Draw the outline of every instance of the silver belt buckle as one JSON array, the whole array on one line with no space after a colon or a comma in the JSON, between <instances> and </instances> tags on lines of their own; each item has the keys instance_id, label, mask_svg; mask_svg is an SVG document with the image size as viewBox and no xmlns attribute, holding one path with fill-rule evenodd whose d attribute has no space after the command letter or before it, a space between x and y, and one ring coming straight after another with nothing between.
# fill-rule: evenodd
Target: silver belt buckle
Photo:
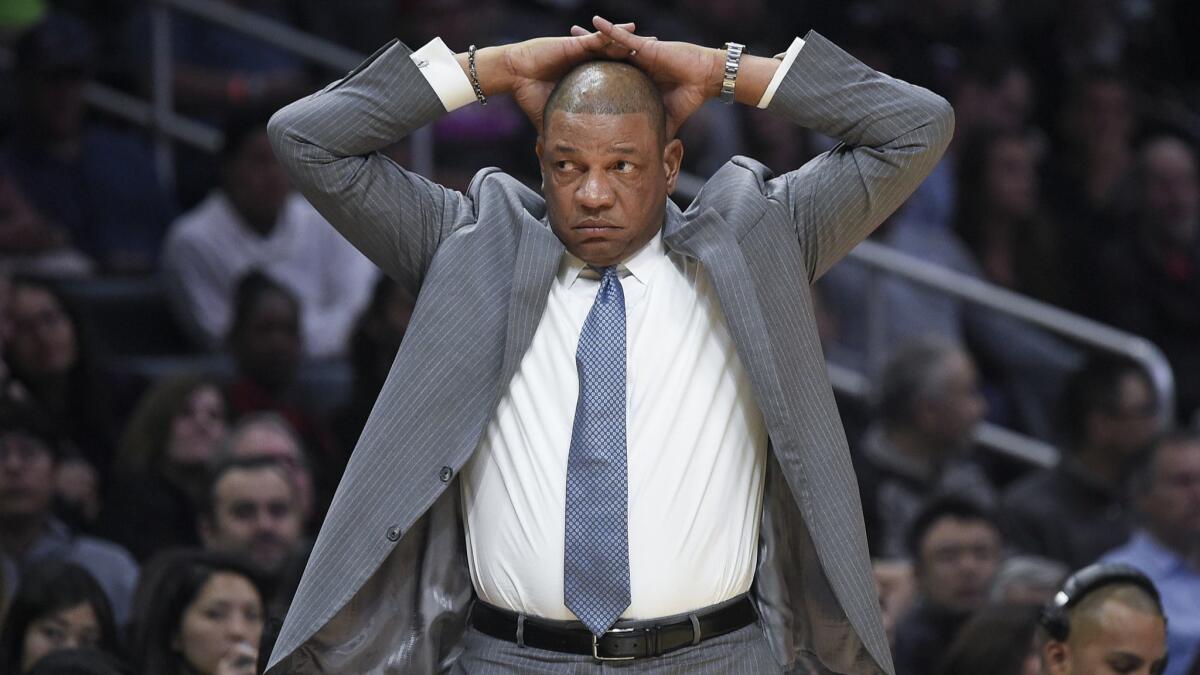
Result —
<instances>
[{"instance_id":1,"label":"silver belt buckle","mask_svg":"<svg viewBox=\"0 0 1200 675\"><path fill-rule=\"evenodd\" d=\"M594 659L598 661L619 661L632 660L638 658L635 656L613 657L606 657L598 655L598 637L592 633L592 654ZM617 633L626 633L641 630L636 628L611 628L604 634Z\"/></svg>"}]
</instances>

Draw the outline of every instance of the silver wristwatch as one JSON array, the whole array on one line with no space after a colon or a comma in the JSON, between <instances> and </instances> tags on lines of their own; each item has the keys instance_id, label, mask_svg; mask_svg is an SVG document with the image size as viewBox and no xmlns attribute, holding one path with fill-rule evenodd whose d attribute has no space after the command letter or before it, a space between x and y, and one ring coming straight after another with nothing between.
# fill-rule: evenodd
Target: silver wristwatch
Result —
<instances>
[{"instance_id":1,"label":"silver wristwatch","mask_svg":"<svg viewBox=\"0 0 1200 675\"><path fill-rule=\"evenodd\" d=\"M724 72L724 77L719 98L723 103L730 104L734 102L734 96L736 81L739 70L741 57L745 49L745 45L733 42L725 42L726 52L726 58Z\"/></svg>"}]
</instances>

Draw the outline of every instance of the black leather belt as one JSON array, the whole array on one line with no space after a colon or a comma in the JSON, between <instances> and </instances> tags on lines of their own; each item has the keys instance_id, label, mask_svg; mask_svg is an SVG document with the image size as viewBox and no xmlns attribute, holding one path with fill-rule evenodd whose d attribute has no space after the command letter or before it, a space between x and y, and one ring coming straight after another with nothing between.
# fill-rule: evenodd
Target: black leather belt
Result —
<instances>
[{"instance_id":1,"label":"black leather belt","mask_svg":"<svg viewBox=\"0 0 1200 675\"><path fill-rule=\"evenodd\" d=\"M658 656L714 637L732 632L755 622L756 614L749 599L743 595L741 599L709 611L662 623L621 621L598 639L580 623L577 628L564 626L562 622L549 622L530 617L522 618L516 613L476 601L471 611L470 625L481 632L492 637L530 647L558 652L589 655L598 660L628 660ZM621 623L633 625L622 628Z\"/></svg>"}]
</instances>

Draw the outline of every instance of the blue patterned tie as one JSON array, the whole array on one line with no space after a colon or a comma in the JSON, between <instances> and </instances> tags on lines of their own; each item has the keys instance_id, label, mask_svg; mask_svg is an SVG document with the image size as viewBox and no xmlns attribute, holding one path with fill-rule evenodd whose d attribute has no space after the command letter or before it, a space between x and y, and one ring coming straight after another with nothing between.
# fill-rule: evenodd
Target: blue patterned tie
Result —
<instances>
[{"instance_id":1,"label":"blue patterned tie","mask_svg":"<svg viewBox=\"0 0 1200 675\"><path fill-rule=\"evenodd\" d=\"M579 379L579 392L572 433L567 472L564 572L564 603L597 636L603 634L630 604L627 505L626 413L626 321L623 291L616 267L603 268L600 288L582 330L576 357Z\"/></svg>"}]
</instances>

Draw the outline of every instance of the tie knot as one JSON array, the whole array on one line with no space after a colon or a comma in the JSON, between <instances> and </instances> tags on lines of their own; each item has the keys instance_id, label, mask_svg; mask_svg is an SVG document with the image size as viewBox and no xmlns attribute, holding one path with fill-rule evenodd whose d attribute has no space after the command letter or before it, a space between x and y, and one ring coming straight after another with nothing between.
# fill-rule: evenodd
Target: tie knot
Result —
<instances>
[{"instance_id":1,"label":"tie knot","mask_svg":"<svg viewBox=\"0 0 1200 675\"><path fill-rule=\"evenodd\" d=\"M619 280L619 267L616 265L606 267L593 267L592 269L598 274L599 274L602 280L606 279Z\"/></svg>"}]
</instances>

